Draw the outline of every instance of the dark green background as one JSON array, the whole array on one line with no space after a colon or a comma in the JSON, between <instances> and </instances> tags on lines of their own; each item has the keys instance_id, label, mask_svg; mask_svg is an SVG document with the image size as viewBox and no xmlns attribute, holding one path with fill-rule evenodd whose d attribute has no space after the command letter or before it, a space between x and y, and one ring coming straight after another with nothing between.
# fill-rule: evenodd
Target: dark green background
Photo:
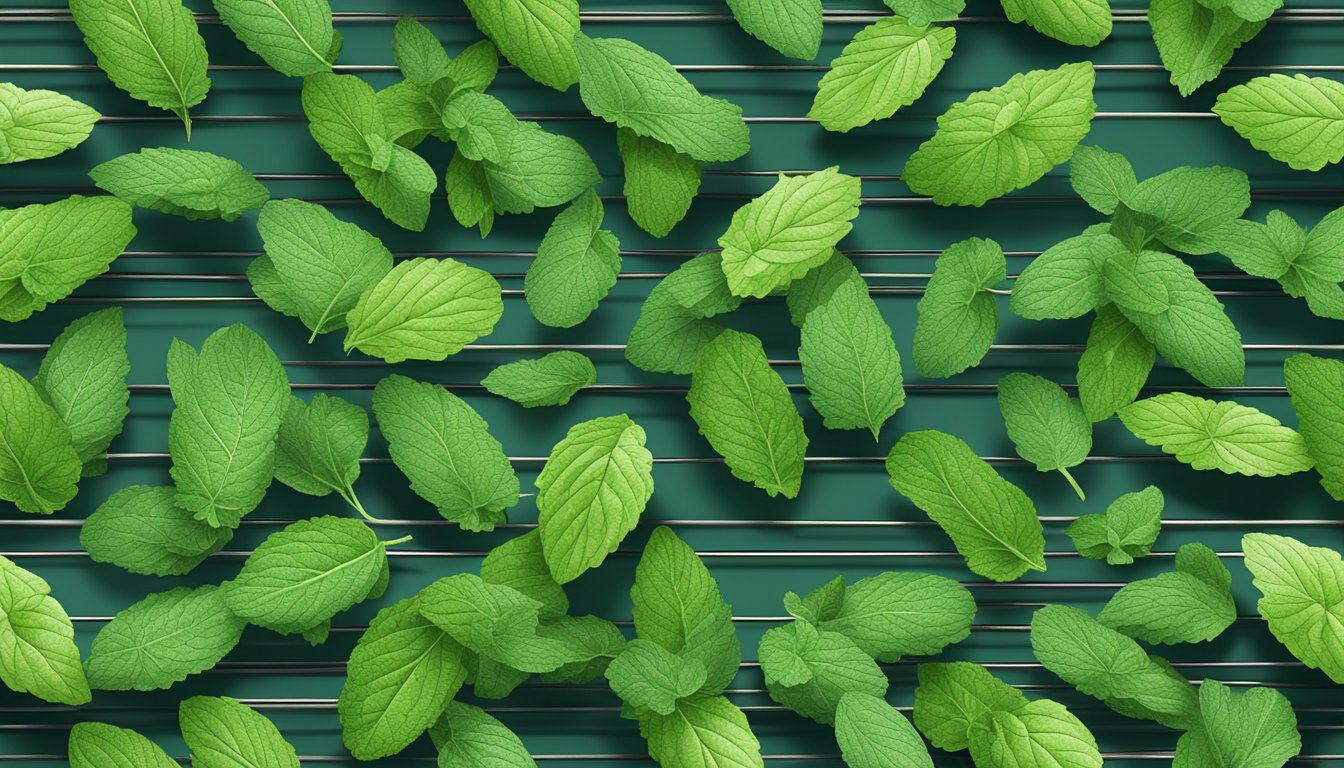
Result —
<instances>
[{"instance_id":1,"label":"dark green background","mask_svg":"<svg viewBox=\"0 0 1344 768\"><path fill-rule=\"evenodd\" d=\"M1295 703L1304 735L1304 766L1344 762L1339 688L1291 659L1255 616L1255 594L1237 553L1242 532L1265 529L1340 549L1344 541L1336 507L1309 474L1266 480L1198 473L1158 456L1111 421L1097 428L1096 459L1075 470L1090 499L1082 504L1061 479L1012 460L996 465L1034 498L1046 525L1048 570L1009 585L987 584L966 570L942 533L888 486L880 461L900 433L925 427L952 431L986 457L1013 457L990 389L963 389L1023 369L1071 383L1078 349L1048 350L1035 345L1084 342L1087 322L1029 323L1005 314L998 341L1031 349L995 348L979 367L951 381L925 381L907 364L908 401L874 444L865 431L827 432L796 387L812 442L801 496L775 500L732 479L721 463L660 463L645 523L604 567L570 586L576 610L627 620L634 559L654 522L667 520L703 554L735 611L747 660L755 658L756 639L782 615L782 592L809 590L840 572L853 579L885 570L923 569L964 581L980 603L976 632L941 658L985 662L1008 681L1065 703L1089 725L1114 766L1167 764L1178 733L1117 716L1034 665L1025 628L1035 605L1063 601L1095 612L1121 582L1169 569L1174 548L1198 540L1222 552L1234 575L1241 619L1216 642L1163 650L1193 680L1211 676L1239 687L1274 684ZM1037 252L1099 219L1070 192L1063 168L1023 192L976 209L934 207L891 178L948 104L1020 71L1082 60L1133 67L1099 71L1095 93L1100 111L1088 141L1128 154L1142 177L1181 164L1238 166L1252 175L1256 218L1278 205L1309 225L1340 202L1341 172L1297 173L1259 153L1206 113L1217 93L1274 65L1344 65L1344 2L1323 17L1277 19L1233 60L1239 67L1185 100L1166 82L1139 5L1124 4L1111 39L1095 50L1066 47L1003 20L998 5L974 0L958 29L957 51L925 98L896 118L840 136L804 122L759 121L806 114L820 73L805 68L687 73L701 91L740 103L752 122L752 152L735 163L711 167L688 220L662 241L638 231L624 214L614 127L587 118L576 89L557 94L506 68L492 90L513 109L583 141L604 175L608 226L622 239L626 273L662 273L715 242L735 208L770 186L770 176L728 173L839 166L849 174L866 174L864 208L843 245L866 274L907 362L919 292L937 251L968 235L995 237L1009 253L1012 274ZM72 723L94 719L138 728L184 758L174 712L180 698L200 693L240 696L272 717L311 765L352 764L341 745L334 705L349 650L377 607L413 593L437 577L478 567L481 553L535 521L535 506L525 498L500 532L472 535L442 522L388 463L370 463L356 488L371 513L406 522L385 526L385 539L412 533L416 540L393 553L393 581L386 598L337 618L341 628L319 649L254 628L219 668L163 693L100 693L78 712L0 691L0 759L35 767L63 764L66 733ZM48 343L72 318L112 302L124 305L132 350L132 415L113 452L162 452L170 409L162 362L172 336L197 344L226 323L245 322L271 342L301 393L333 389L363 405L385 365L354 355L341 367L318 367L313 361L346 361L337 333L306 346L307 330L260 305L240 277L259 245L252 214L233 223L195 222L137 210L140 234L110 273L25 323L0 326L0 344ZM507 312L488 344L621 345L653 280L634 274L622 279L590 321L568 331L543 328L532 320L521 296L522 274L554 212L504 217L486 241L454 224L440 196L421 235L390 226L343 179L269 180L264 174L337 173L307 134L298 101L300 83L267 70L215 71L209 97L198 109L191 148L226 154L261 176L275 196L319 200L380 236L397 254L447 253L500 274ZM24 17L20 8L63 9L53 0L0 2L0 79L65 92L110 116L84 145L57 158L0 168L0 206L45 202L89 187L86 171L96 163L144 146L188 146L176 119L133 102L93 68L60 69L93 61L67 15ZM476 384L493 365L539 353L511 348L465 351L442 364L404 364L400 372L446 384L480 410L517 464L526 492L550 447L577 421L625 411L645 427L659 459L712 456L687 415L682 378L646 375L625 364L619 350L593 351L603 385L663 385L655 390L595 389L563 408L528 411L479 391ZM107 476L83 481L77 500L51 520L28 519L8 504L0 512L0 550L47 579L73 618L83 649L109 616L150 592L231 577L241 558L222 552L182 580L130 576L79 553L78 521L124 485L168 482L165 459L115 459ZM634 724L619 718L606 687L528 685L507 700L484 704L519 733L543 763L649 764ZM794 65L740 31L716 1L586 0L585 33L632 38L678 64ZM1166 525L1154 556L1127 570L1077 558L1063 530L1073 515L1101 511L1116 496L1152 483L1167 493ZM387 18L338 22L346 42L341 65L388 67L394 14L436 15L428 23L453 53L480 36L458 2L427 0L335 0L336 11L385 12ZM771 704L756 667L747 663L728 695L746 710L771 765L839 765L830 731ZM1214 289L1255 292L1223 298L1247 344L1334 344L1338 328L1260 281L1213 279ZM284 520L321 513L351 514L336 497L313 501L276 484L230 549L247 550ZM732 324L761 334L783 377L797 383L796 337L779 302L759 302L733 315ZM1247 390L1220 392L1293 422L1280 371L1285 349L1248 351ZM831 60L869 17L837 18L844 9L881 10L877 0L832 1L819 64ZM215 65L260 65L223 27L207 17L201 27ZM918 660L889 665L892 703L908 707ZM702 11L710 17L603 20L613 10ZM32 375L41 352L0 350L0 362ZM433 753L424 739L382 766L425 765ZM1161 364L1151 382L1202 392L1188 377ZM1228 272L1221 256L1191 259L1201 274ZM441 171L450 155L432 140L422 152ZM380 70L363 75L380 87L397 76ZM963 755L939 754L938 765L970 764ZM375 432L367 456L387 455ZM211 303L182 297L237 297Z\"/></svg>"}]
</instances>

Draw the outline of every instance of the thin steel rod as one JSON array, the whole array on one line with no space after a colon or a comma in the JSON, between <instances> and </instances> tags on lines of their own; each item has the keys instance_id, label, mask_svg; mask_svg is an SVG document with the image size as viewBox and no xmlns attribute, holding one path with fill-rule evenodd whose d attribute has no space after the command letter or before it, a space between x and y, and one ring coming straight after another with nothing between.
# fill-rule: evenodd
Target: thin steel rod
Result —
<instances>
[{"instance_id":1,"label":"thin steel rod","mask_svg":"<svg viewBox=\"0 0 1344 768\"><path fill-rule=\"evenodd\" d=\"M839 558L963 558L958 551L930 550L819 550L699 550L694 553L701 558L726 559ZM428 550L388 549L387 556L394 558L482 558L489 554L490 550ZM18 551L0 551L0 556L11 558L89 558L89 552L82 550L40 550ZM220 550L209 557L228 559L246 558L253 554L253 550ZM1075 559L1083 556L1074 550L1044 551L1043 556L1049 559ZM613 557L641 557L642 550L615 550L609 555ZM1215 552L1219 558L1240 559L1245 556L1239 551ZM1161 559L1174 557L1176 552L1152 552L1146 556Z\"/></svg>"},{"instance_id":2,"label":"thin steel rod","mask_svg":"<svg viewBox=\"0 0 1344 768\"><path fill-rule=\"evenodd\" d=\"M527 352L564 350L587 351L624 351L628 346L624 344L504 344L468 344L463 349L470 351ZM1037 352L1063 353L1084 351L1086 344L991 344L991 351ZM1244 351L1344 351L1344 344L1286 344L1242 344ZM383 366L388 365L384 361L376 360L361 361L355 360L314 361L293 360L283 361L285 365L303 366L334 366L338 367ZM50 348L50 343L0 343L0 351L44 351ZM795 359L777 359L770 362L777 365L798 365L799 361Z\"/></svg>"},{"instance_id":3,"label":"thin steel rod","mask_svg":"<svg viewBox=\"0 0 1344 768\"><path fill-rule=\"evenodd\" d=\"M199 273L112 272L111 272L107 272L94 277L98 280L200 281L247 282L247 274ZM928 272L859 272L860 276L866 279L931 279L933 275ZM1196 273L1197 278L1205 280L1226 280L1230 281L1251 280L1261 281L1265 279L1242 272L1225 271ZM664 279L672 273L665 271L641 272L622 272L617 274L616 279L635 280ZM526 272L495 272L491 275L497 279L526 279ZM870 289L915 288L902 286L870 286ZM1020 273L1006 274L1006 280L1012 281L1020 278Z\"/></svg>"},{"instance_id":4,"label":"thin steel rod","mask_svg":"<svg viewBox=\"0 0 1344 768\"><path fill-rule=\"evenodd\" d=\"M876 528L937 527L936 523L926 520L772 520L720 519L713 520L641 518L637 525L688 528ZM1174 528L1193 527L1253 527L1344 526L1344 518L1338 519L1223 519L1212 520L1192 519L1162 519L1161 525ZM82 526L84 519L38 518L0 519L0 527L75 528ZM365 522L372 526L392 526L396 527L423 526L427 527L458 526L458 522L440 518L426 519L381 518ZM279 519L249 518L241 520L241 525L259 527L280 527L299 522L299 518ZM537 523L501 523L494 527L504 530L531 530L537 528ZM1078 516L1056 516L1042 515L1037 518L1046 523L1066 524L1077 520Z\"/></svg>"},{"instance_id":5,"label":"thin steel rod","mask_svg":"<svg viewBox=\"0 0 1344 768\"><path fill-rule=\"evenodd\" d=\"M1086 457L1085 463L1160 463L1175 462L1175 457L1164 455L1098 455ZM806 463L884 463L886 456L805 456L802 460ZM651 461L655 464L679 465L700 464L723 464L723 457L654 457ZM170 458L168 452L123 452L104 455L109 461L128 460L166 460ZM982 460L992 464L1027 464L1026 460L1019 457L983 456ZM515 463L546 463L548 456L512 456L507 459ZM360 464L380 464L391 463L391 459L386 457L360 457Z\"/></svg>"},{"instance_id":6,"label":"thin steel rod","mask_svg":"<svg viewBox=\"0 0 1344 768\"><path fill-rule=\"evenodd\" d=\"M1093 119L1106 120L1153 119L1217 119L1217 115L1210 111L1097 111ZM307 122L306 116L301 114L253 114L249 115L192 115L193 122ZM98 122L103 123L136 123L181 122L175 115L148 115L103 115ZM819 120L801 116L746 116L742 119L749 124L815 124ZM590 115L582 114L551 115L545 114L518 114L519 119L537 122L559 122L592 121L599 119ZM940 115L910 113L895 115L888 120L909 121L935 121Z\"/></svg>"},{"instance_id":7,"label":"thin steel rod","mask_svg":"<svg viewBox=\"0 0 1344 768\"><path fill-rule=\"evenodd\" d=\"M674 64L673 68L680 72L725 73L747 72L756 73L808 73L829 71L830 65L823 64ZM101 71L97 64L39 63L0 64L0 72L92 72ZM1280 64L1234 65L1224 67L1222 71L1299 71L1344 72L1344 65ZM401 68L394 64L336 64L331 68L337 73L401 73ZM1096 71L1114 71L1163 72L1167 69L1160 63L1105 63L1092 65ZM272 68L263 64L209 64L207 70L217 72L270 72ZM505 70L517 70L515 66L506 64L499 67ZM0 24L6 19L0 15Z\"/></svg>"}]
</instances>

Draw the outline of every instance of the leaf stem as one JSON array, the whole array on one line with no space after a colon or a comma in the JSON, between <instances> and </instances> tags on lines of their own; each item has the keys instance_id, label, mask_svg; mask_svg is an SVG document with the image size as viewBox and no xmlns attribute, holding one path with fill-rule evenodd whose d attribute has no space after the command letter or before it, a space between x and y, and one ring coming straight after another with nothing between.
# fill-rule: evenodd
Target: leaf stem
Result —
<instances>
[{"instance_id":1,"label":"leaf stem","mask_svg":"<svg viewBox=\"0 0 1344 768\"><path fill-rule=\"evenodd\" d=\"M1083 490L1075 479L1066 468L1061 467L1058 470L1065 478L1081 500L1086 501L1086 496Z\"/></svg>"},{"instance_id":2,"label":"leaf stem","mask_svg":"<svg viewBox=\"0 0 1344 768\"><path fill-rule=\"evenodd\" d=\"M358 498L352 486L347 486L342 489L338 489L338 494L366 520L370 522L382 522L367 512Z\"/></svg>"},{"instance_id":3,"label":"leaf stem","mask_svg":"<svg viewBox=\"0 0 1344 768\"><path fill-rule=\"evenodd\" d=\"M407 535L400 538L393 540L380 542L386 547L395 546L413 540L413 535Z\"/></svg>"}]
</instances>

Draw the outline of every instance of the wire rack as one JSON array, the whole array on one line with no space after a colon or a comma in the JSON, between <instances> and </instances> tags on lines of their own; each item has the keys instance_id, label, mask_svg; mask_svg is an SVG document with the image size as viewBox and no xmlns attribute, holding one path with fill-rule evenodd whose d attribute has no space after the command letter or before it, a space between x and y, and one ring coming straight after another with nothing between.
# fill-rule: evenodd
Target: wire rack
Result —
<instances>
[{"instance_id":1,"label":"wire rack","mask_svg":"<svg viewBox=\"0 0 1344 768\"><path fill-rule=\"evenodd\" d=\"M747 661L727 694L748 713L770 764L839 766L831 732L778 707L765 695L754 648L762 632L782 622L782 593L809 590L841 572L852 580L887 570L922 570L958 579L981 606L972 635L939 658L979 661L1022 690L1064 702L1093 729L1111 766L1169 763L1178 733L1115 715L1038 667L1025 633L1034 608L1062 601L1096 611L1122 583L1165 570L1179 544L1199 540L1215 548L1234 573L1240 619L1215 643L1158 649L1195 682L1209 676L1239 687L1273 685L1292 699L1305 740L1298 766L1344 765L1344 714L1337 688L1278 648L1255 613L1255 593L1239 560L1241 533L1265 529L1344 549L1344 520L1310 475L1268 480L1196 473L1127 436L1114 422L1098 425L1094 455L1076 473L1090 496L1083 504L1057 476L1038 473L1014 456L996 411L994 382L1005 373L1026 369L1071 385L1087 322L1030 323L1008 315L1004 289L998 342L980 367L950 381L922 379L907 363L907 403L875 444L867 434L827 432L809 408L796 357L797 340L778 301L750 302L732 324L758 335L801 406L810 438L803 494L794 502L770 498L733 480L687 417L685 378L645 375L622 361L626 335L648 290L680 261L712 248L736 206L767 188L773 176L836 165L864 179L864 209L842 247L859 265L908 362L917 301L941 249L972 234L999 240L1014 276L1043 249L1097 221L1057 170L1035 186L979 209L939 209L901 184L900 165L949 104L1014 72L1088 59L1096 65L1099 114L1089 141L1129 155L1142 177L1181 164L1231 164L1251 173L1257 217L1276 206L1309 223L1341 203L1344 181L1337 169L1297 175L1250 149L1208 111L1216 93L1266 72L1344 72L1344 1L1282 10L1215 83L1182 100L1166 82L1141 6L1118 1L1113 38L1092 51L1057 45L1005 20L997 4L974 0L957 26L957 52L923 100L894 118L840 137L804 118L820 72L860 26L886 13L877 0L828 0L822 54L808 65L781 59L740 32L717 0L677 2L585 1L583 21L590 34L627 37L662 53L703 91L742 103L752 128L753 151L735 163L709 166L690 218L662 242L642 234L625 217L613 129L587 116L575 93L554 94L506 66L492 90L518 113L583 142L604 174L601 192L625 259L620 281L592 319L564 333L535 325L524 306L520 281L554 212L506 217L486 241L454 225L440 196L424 234L398 231L364 203L309 138L298 105L298 83L272 73L228 35L205 0L191 0L211 54L212 94L194 113L193 147L237 158L279 197L318 201L383 238L397 258L450 255L494 272L504 287L506 312L495 334L442 364L401 364L398 372L445 385L482 411L528 488L553 443L577 421L625 411L646 427L655 457L655 495L640 526L602 570L569 589L576 611L628 619L628 590L638 553L653 525L672 525L705 559L733 608ZM43 520L0 509L0 553L46 577L72 616L83 648L114 613L151 591L227 579L265 534L310 513L346 514L340 502L300 497L277 484L231 545L182 580L136 577L90 561L78 542L79 523L117 488L167 482L166 429L171 407L162 362L171 337L197 343L219 326L244 321L279 352L297 394L332 391L363 405L388 365L343 353L337 337L304 344L308 333L255 300L242 273L261 247L250 216L235 222L186 222L140 210L140 234L112 271L25 323L0 327L0 361L30 376L61 326L96 307L121 304L132 336L132 415L103 477L86 479L69 509ZM136 727L181 757L187 753L174 731L177 701L200 692L236 696L272 716L308 764L355 765L342 748L334 710L350 648L377 609L446 574L475 570L490 547L535 525L535 505L526 497L494 533L467 535L408 492L375 430L356 489L380 523L416 537L392 552L393 580L385 600L343 614L323 647L250 629L240 647L215 669L162 694L99 694L78 711L0 691L0 763L39 766L63 764L67 729L87 718ZM1046 529L1048 571L1007 585L974 579L938 528L888 487L881 461L899 434L924 427L955 432L1034 498ZM0 169L0 206L95 193L86 175L93 164L144 146L187 146L176 118L129 101L97 71L62 2L0 2L0 80L64 91L106 115L88 143L58 158ZM1336 329L1271 284L1246 277L1215 255L1193 263L1242 331L1248 366L1244 387L1204 388L1159 362L1148 389L1237 398L1293 423L1281 377L1282 359L1298 351L1337 357L1344 349ZM633 723L618 718L619 703L603 686L528 684L504 701L476 701L515 729L541 763L650 766ZM406 14L425 21L453 51L479 37L461 5L437 0L335 0L336 22L346 41L339 69L383 86L397 79L390 52L391 23ZM1168 502L1157 553L1126 570L1078 558L1063 531L1070 521L1148 483L1162 487ZM600 379L564 408L528 412L484 393L478 382L495 364L570 348L593 356ZM908 712L918 658L888 664L892 702ZM422 741L379 767L432 765L432 749ZM423 153L439 169L449 157L430 141ZM938 766L969 765L962 755L936 754Z\"/></svg>"}]
</instances>

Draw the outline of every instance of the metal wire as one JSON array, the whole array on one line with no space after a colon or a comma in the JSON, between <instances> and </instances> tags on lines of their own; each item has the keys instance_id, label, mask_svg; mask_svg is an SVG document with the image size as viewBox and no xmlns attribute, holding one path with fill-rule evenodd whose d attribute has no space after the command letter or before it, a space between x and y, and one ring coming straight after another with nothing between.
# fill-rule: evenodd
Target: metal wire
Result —
<instances>
[{"instance_id":1,"label":"metal wire","mask_svg":"<svg viewBox=\"0 0 1344 768\"><path fill-rule=\"evenodd\" d=\"M832 67L824 64L672 64L675 71L695 73L805 73L828 72ZM0 64L0 72L97 72L102 70L95 64L30 63L26 64ZM1344 72L1344 65L1304 65L1268 64L1264 65L1230 65L1223 67L1223 71L1318 72ZM401 68L394 64L336 64L332 66L334 72L356 74L400 74ZM1094 64L1095 71L1165 72L1166 68L1162 64L1144 63L1124 63ZM207 70L214 72L271 72L272 68L263 64L209 64ZM517 70L517 66L502 64L500 70ZM0 22L6 21L1 15Z\"/></svg>"}]
</instances>

